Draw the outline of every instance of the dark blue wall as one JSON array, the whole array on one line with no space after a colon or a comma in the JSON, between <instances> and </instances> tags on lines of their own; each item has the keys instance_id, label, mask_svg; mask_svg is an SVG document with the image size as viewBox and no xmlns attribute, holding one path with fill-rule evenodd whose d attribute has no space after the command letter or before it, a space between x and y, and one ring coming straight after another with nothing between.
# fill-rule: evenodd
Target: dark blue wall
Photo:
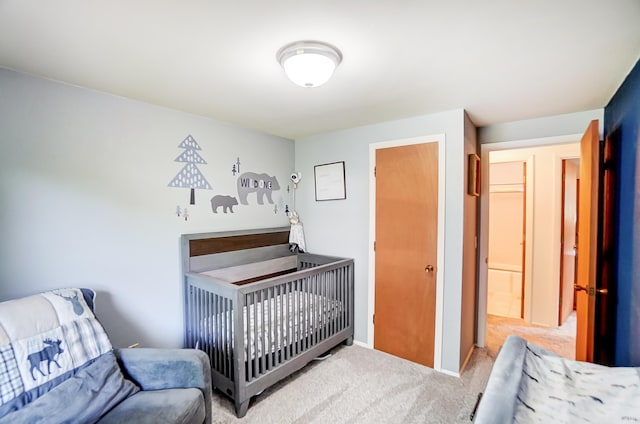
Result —
<instances>
[{"instance_id":1,"label":"dark blue wall","mask_svg":"<svg viewBox=\"0 0 640 424\"><path fill-rule=\"evenodd\" d=\"M615 365L620 366L640 366L640 166L639 153L640 101L640 59L606 107L604 115L605 136L609 136L617 148L616 212L617 211L615 278L617 282L617 291Z\"/></svg>"}]
</instances>

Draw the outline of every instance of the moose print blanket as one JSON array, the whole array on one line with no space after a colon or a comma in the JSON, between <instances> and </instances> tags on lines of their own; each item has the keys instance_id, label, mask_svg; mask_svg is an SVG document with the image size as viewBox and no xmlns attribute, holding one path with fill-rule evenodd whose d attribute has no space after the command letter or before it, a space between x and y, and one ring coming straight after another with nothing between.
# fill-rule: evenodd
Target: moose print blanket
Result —
<instances>
[{"instance_id":1,"label":"moose print blanket","mask_svg":"<svg viewBox=\"0 0 640 424\"><path fill-rule=\"evenodd\" d=\"M95 292L85 289L61 289L10 301L0 303L0 417L10 411L16 410L36 399L93 362L104 353L111 351L112 347L104 330L95 317L92 310Z\"/></svg>"}]
</instances>

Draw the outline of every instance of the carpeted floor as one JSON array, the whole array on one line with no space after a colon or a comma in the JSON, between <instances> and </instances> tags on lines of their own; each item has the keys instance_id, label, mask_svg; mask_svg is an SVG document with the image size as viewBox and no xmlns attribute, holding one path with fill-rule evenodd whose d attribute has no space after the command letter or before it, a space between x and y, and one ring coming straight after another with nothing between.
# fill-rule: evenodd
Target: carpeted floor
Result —
<instances>
[{"instance_id":1,"label":"carpeted floor","mask_svg":"<svg viewBox=\"0 0 640 424\"><path fill-rule=\"evenodd\" d=\"M484 389L494 358L484 349L476 349L468 365L460 378L439 373L429 368L374 350L355 345L349 347L341 346L334 349L331 356L322 361L316 361L272 387L253 399L246 416L240 420L235 417L233 402L218 392L214 391L213 408L213 423L332 423L468 423L479 393Z\"/></svg>"},{"instance_id":2,"label":"carpeted floor","mask_svg":"<svg viewBox=\"0 0 640 424\"><path fill-rule=\"evenodd\" d=\"M571 317L562 327L555 329L526 324L520 320L489 315L488 319L486 348L477 348L459 379L385 353L355 345L349 347L340 346L333 350L331 356L321 361L315 361L252 399L247 415L241 420L236 417L232 401L215 390L213 398L213 424L241 423L245 424L328 423L335 424L384 423L468 423L479 393L483 391L496 355L508 334L517 334L536 344L568 358L573 358L575 350L575 316Z\"/></svg>"},{"instance_id":3,"label":"carpeted floor","mask_svg":"<svg viewBox=\"0 0 640 424\"><path fill-rule=\"evenodd\" d=\"M520 319L511 318L492 315L487 315L487 335L486 342L488 351L494 356L502 345L506 337L510 334L516 334L526 339L531 342L568 359L575 359L576 316L574 311L569 317L565 323L561 326L556 328L552 328L529 324Z\"/></svg>"}]
</instances>

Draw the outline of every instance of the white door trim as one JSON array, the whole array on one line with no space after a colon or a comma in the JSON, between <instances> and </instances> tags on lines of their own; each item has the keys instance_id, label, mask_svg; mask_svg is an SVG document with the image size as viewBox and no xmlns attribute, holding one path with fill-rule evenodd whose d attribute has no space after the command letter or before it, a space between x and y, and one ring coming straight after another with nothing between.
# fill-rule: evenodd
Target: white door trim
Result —
<instances>
[{"instance_id":1,"label":"white door trim","mask_svg":"<svg viewBox=\"0 0 640 424\"><path fill-rule=\"evenodd\" d=\"M374 349L374 333L373 316L375 308L375 253L373 247L376 236L375 232L376 214L376 185L374 173L376 162L376 150L380 149L435 142L438 142L438 214L436 294L434 348L434 369L440 371L442 360L442 339L444 276L445 272L444 265L444 244L445 208L445 134L440 134L373 143L369 145L369 263L368 300L368 326L367 343L368 347Z\"/></svg>"}]
</instances>

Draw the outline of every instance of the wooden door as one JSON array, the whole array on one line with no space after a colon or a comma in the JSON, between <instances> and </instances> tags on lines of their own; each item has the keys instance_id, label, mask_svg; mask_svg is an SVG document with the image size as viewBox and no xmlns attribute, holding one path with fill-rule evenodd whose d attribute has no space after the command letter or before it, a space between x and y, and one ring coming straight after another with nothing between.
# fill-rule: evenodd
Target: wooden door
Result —
<instances>
[{"instance_id":1,"label":"wooden door","mask_svg":"<svg viewBox=\"0 0 640 424\"><path fill-rule=\"evenodd\" d=\"M438 142L426 143L376 150L376 202L374 348L433 368L436 296L438 205Z\"/></svg>"},{"instance_id":2,"label":"wooden door","mask_svg":"<svg viewBox=\"0 0 640 424\"><path fill-rule=\"evenodd\" d=\"M577 188L578 168L575 162L568 160L563 160L562 165L563 169L562 180L562 210L561 233L560 284L559 309L559 314L558 325L562 325L567 319L574 308L575 259L576 253Z\"/></svg>"},{"instance_id":3,"label":"wooden door","mask_svg":"<svg viewBox=\"0 0 640 424\"><path fill-rule=\"evenodd\" d=\"M598 120L592 121L581 139L580 156L579 214L577 259L576 310L577 325L576 332L576 360L594 362L595 299L595 294L597 277L598 237L598 193L600 169L600 161Z\"/></svg>"}]
</instances>

